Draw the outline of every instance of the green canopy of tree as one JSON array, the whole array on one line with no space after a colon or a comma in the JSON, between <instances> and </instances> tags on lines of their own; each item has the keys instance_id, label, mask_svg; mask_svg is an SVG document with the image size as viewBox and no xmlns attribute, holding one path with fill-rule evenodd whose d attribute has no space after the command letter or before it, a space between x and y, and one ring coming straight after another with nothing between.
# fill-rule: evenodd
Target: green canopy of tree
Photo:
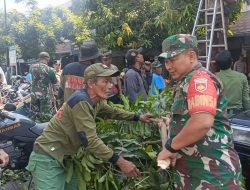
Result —
<instances>
[{"instance_id":1,"label":"green canopy of tree","mask_svg":"<svg viewBox=\"0 0 250 190\"><path fill-rule=\"evenodd\" d=\"M87 1L82 0L85 4L85 12L80 12L89 18L89 27L96 30L96 35L95 37L101 46L106 45L110 48L134 48L140 46L148 48L158 48L161 46L161 42L167 35L182 32L189 32L192 27L194 20L195 9L196 3L193 1L187 1L176 9L175 9L173 1L151 0L140 0L136 1L130 0L125 1L121 0L105 0Z\"/></svg>"},{"instance_id":2,"label":"green canopy of tree","mask_svg":"<svg viewBox=\"0 0 250 190\"><path fill-rule=\"evenodd\" d=\"M61 39L67 39L74 42L80 41L85 39L89 37L89 31L86 25L82 20L82 16L78 16L72 13L69 9L57 7L55 8L49 7L45 9L41 9L37 8L37 4L35 0L31 0L26 2L30 8L28 13L24 14L13 10L7 13L7 29L3 28L0 29L0 51L5 52L7 46L16 45L18 50L18 54L25 60L33 58L37 58L39 52L43 51L47 51L54 57L56 44L62 43ZM0 24L4 25L4 16L2 12L0 15ZM75 33L79 34L76 40Z\"/></svg>"},{"instance_id":3,"label":"green canopy of tree","mask_svg":"<svg viewBox=\"0 0 250 190\"><path fill-rule=\"evenodd\" d=\"M100 47L107 47L111 49L120 49L135 48L141 46L147 48L161 49L161 41L169 35L180 33L191 33L194 22L199 0L181 0L177 1L173 0L125 0L72 0L71 10L64 8L54 8L50 7L42 10L38 9L36 0L15 0L18 2L26 3L29 9L28 13L24 14L13 11L7 13L7 29L0 27L0 52L4 52L6 47L15 44L18 48L18 53L26 60L32 58L36 58L40 51L47 51L53 56L55 52L55 47L57 43L61 43L62 38L67 39L78 46L87 38L91 37L95 38ZM232 6L228 6L231 22L239 18L242 3L246 0L237 0L237 4ZM0 24L4 27L4 14L0 11Z\"/></svg>"},{"instance_id":4,"label":"green canopy of tree","mask_svg":"<svg viewBox=\"0 0 250 190\"><path fill-rule=\"evenodd\" d=\"M79 14L84 15L84 17L88 18L88 24L90 28L95 29L96 33L95 37L100 46L107 46L112 49L134 48L141 46L148 48L160 48L162 40L169 35L180 33L191 33L198 7L199 0L181 0L177 1L173 0L164 1L160 0L129 0L125 1L121 0L73 0L72 10ZM231 4L226 8L230 15L230 22L234 21L239 18L243 0L239 0L235 3Z\"/></svg>"}]
</instances>

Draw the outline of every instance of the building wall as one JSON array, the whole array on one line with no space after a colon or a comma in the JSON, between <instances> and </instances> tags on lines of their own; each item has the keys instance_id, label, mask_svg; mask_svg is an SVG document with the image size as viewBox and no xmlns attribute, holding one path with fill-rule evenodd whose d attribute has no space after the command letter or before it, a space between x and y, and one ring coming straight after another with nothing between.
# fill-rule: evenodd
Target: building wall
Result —
<instances>
[{"instance_id":1,"label":"building wall","mask_svg":"<svg viewBox=\"0 0 250 190\"><path fill-rule=\"evenodd\" d=\"M245 60L247 64L247 73L250 73L250 36L242 36L238 37L234 37L228 38L228 48L231 53L232 53L232 57L234 62L238 60L240 55L242 54L245 55L246 59Z\"/></svg>"},{"instance_id":2,"label":"building wall","mask_svg":"<svg viewBox=\"0 0 250 190\"><path fill-rule=\"evenodd\" d=\"M250 5L246 3L244 3L244 5L242 9L242 12L250 11Z\"/></svg>"}]
</instances>

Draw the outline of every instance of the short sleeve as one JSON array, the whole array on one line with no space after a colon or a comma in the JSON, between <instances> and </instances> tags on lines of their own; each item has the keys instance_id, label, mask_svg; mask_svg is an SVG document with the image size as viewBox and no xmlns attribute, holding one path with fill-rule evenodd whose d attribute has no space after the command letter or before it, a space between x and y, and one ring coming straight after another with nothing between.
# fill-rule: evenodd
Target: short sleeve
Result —
<instances>
[{"instance_id":1,"label":"short sleeve","mask_svg":"<svg viewBox=\"0 0 250 190\"><path fill-rule=\"evenodd\" d=\"M191 79L189 85L187 93L188 110L190 115L194 113L203 112L208 112L212 114L212 115L216 115L216 109L217 105L218 95L214 82L209 75L209 74L204 71L200 71L202 72L195 73Z\"/></svg>"}]
</instances>

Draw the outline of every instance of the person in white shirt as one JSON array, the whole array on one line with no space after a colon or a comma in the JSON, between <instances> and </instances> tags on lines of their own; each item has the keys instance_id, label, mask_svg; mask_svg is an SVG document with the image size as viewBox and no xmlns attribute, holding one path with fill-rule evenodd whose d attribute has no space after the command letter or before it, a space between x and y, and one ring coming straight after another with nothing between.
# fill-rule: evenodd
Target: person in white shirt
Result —
<instances>
[{"instance_id":1,"label":"person in white shirt","mask_svg":"<svg viewBox=\"0 0 250 190\"><path fill-rule=\"evenodd\" d=\"M244 59L244 55L240 55L240 56L239 60L235 62L234 66L234 70L242 73L245 74L247 73L247 68L246 63Z\"/></svg>"},{"instance_id":2,"label":"person in white shirt","mask_svg":"<svg viewBox=\"0 0 250 190\"><path fill-rule=\"evenodd\" d=\"M7 83L5 75L2 69L2 67L0 67L0 84L8 85L7 84Z\"/></svg>"}]
</instances>

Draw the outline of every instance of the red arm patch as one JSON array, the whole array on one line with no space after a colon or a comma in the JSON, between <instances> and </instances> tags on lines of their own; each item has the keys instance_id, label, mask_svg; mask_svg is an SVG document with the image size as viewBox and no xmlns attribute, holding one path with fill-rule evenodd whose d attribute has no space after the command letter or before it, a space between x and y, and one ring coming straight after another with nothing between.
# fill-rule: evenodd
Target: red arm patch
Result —
<instances>
[{"instance_id":1,"label":"red arm patch","mask_svg":"<svg viewBox=\"0 0 250 190\"><path fill-rule=\"evenodd\" d=\"M213 83L213 81L210 77L206 72L200 71L202 72L196 73L194 74L190 81L187 94L188 107L189 113L190 115L194 113L201 112L208 112L212 114L212 115L216 115L217 100L218 98L217 91Z\"/></svg>"},{"instance_id":2,"label":"red arm patch","mask_svg":"<svg viewBox=\"0 0 250 190\"><path fill-rule=\"evenodd\" d=\"M60 120L62 117L64 110L64 103L61 108L58 110L56 114L58 119Z\"/></svg>"}]
</instances>

